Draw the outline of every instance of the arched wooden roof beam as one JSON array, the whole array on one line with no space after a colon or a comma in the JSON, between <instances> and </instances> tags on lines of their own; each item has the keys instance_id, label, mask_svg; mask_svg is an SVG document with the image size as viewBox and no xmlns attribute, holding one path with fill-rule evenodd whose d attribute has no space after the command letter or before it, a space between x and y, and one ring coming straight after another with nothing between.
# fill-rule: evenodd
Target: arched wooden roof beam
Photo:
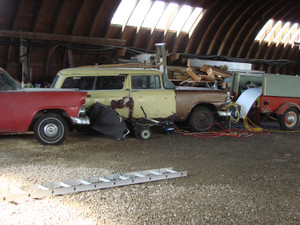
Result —
<instances>
[{"instance_id":1,"label":"arched wooden roof beam","mask_svg":"<svg viewBox=\"0 0 300 225\"><path fill-rule=\"evenodd\" d=\"M63 34L68 35L72 34L73 28L79 11L82 5L83 1L84 0L63 0L62 3L63 1L60 11L56 13L58 14L55 26L53 32L53 33L58 34Z\"/></svg>"},{"instance_id":2,"label":"arched wooden roof beam","mask_svg":"<svg viewBox=\"0 0 300 225\"><path fill-rule=\"evenodd\" d=\"M220 47L219 48L218 55L223 55L234 56L238 55L236 51L232 51L232 46L240 46L243 40L241 39L236 39L241 29L244 25L248 23L248 20L251 20L251 17L253 14L257 9L260 4L261 6L261 1L259 0L255 0L257 1L253 1L246 6L246 8L241 11L240 12L237 19L234 21L224 37L223 42L222 42Z\"/></svg>"},{"instance_id":3,"label":"arched wooden roof beam","mask_svg":"<svg viewBox=\"0 0 300 225\"><path fill-rule=\"evenodd\" d=\"M249 1L245 0L242 0L237 2L233 1L230 1L231 4L228 4L226 8L224 8L224 10L223 15L219 14L220 15L216 16L217 22L217 30L210 34L209 37L211 37L211 41L207 51L206 54L209 55L214 55L218 54L219 48L222 43L224 40L225 35L227 34L229 29L233 26L234 20L235 22L239 14L245 6L246 5L248 6L247 2ZM226 16L223 16L225 12Z\"/></svg>"},{"instance_id":4,"label":"arched wooden roof beam","mask_svg":"<svg viewBox=\"0 0 300 225\"><path fill-rule=\"evenodd\" d=\"M102 0L104 1L100 1L100 6L92 24L91 30L89 35L91 36L98 37L104 37L106 34L108 30L110 23L111 20L115 12L121 1L121 0L112 1L110 0Z\"/></svg>"},{"instance_id":5,"label":"arched wooden roof beam","mask_svg":"<svg viewBox=\"0 0 300 225\"><path fill-rule=\"evenodd\" d=\"M207 20L207 21L202 21L201 26L202 24L207 28L202 27L204 28L199 27L198 29L201 29L203 33L200 36L200 40L199 38L197 49L195 53L198 54L207 54L207 51L209 46L212 39L212 35L214 35L218 30L219 23L220 21L220 17L224 18L224 16L226 16L230 6L231 6L231 1L214 1L216 2L213 8L209 8L207 12L205 14L203 19ZM204 25L205 22L208 24ZM199 33L197 30L197 34Z\"/></svg>"}]
</instances>

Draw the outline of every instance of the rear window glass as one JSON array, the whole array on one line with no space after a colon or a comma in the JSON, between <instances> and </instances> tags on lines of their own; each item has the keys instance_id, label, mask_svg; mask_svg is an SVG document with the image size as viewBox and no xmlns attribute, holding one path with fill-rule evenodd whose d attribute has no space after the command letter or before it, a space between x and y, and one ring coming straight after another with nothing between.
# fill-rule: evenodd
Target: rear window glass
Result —
<instances>
[{"instance_id":1,"label":"rear window glass","mask_svg":"<svg viewBox=\"0 0 300 225\"><path fill-rule=\"evenodd\" d=\"M72 77L66 78L62 86L62 88L77 88L81 90L112 90L123 89L125 78L125 76L87 76L81 77L75 76L77 77Z\"/></svg>"},{"instance_id":2,"label":"rear window glass","mask_svg":"<svg viewBox=\"0 0 300 225\"><path fill-rule=\"evenodd\" d=\"M131 79L131 83L132 89L159 89L161 88L160 81L160 77L157 75L153 75L149 76L132 76Z\"/></svg>"},{"instance_id":3,"label":"rear window glass","mask_svg":"<svg viewBox=\"0 0 300 225\"><path fill-rule=\"evenodd\" d=\"M125 78L125 76L98 76L96 80L95 90L110 90L123 89Z\"/></svg>"},{"instance_id":4,"label":"rear window glass","mask_svg":"<svg viewBox=\"0 0 300 225\"><path fill-rule=\"evenodd\" d=\"M95 77L93 76L88 76L86 77L70 77L66 78L62 86L62 88L77 88L81 90L92 90L93 88Z\"/></svg>"}]
</instances>

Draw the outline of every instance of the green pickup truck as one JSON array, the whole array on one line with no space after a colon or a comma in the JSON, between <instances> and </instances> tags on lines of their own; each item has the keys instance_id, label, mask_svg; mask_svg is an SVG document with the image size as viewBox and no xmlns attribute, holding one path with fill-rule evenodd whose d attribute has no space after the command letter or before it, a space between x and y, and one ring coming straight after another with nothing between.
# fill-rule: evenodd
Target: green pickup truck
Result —
<instances>
[{"instance_id":1,"label":"green pickup truck","mask_svg":"<svg viewBox=\"0 0 300 225\"><path fill-rule=\"evenodd\" d=\"M66 69L59 71L53 82L51 87L63 89L79 89L88 92L86 99L86 107L92 106L97 102L101 103L114 109L118 112L125 118L136 119L140 119L144 118L146 113L148 118L159 120L164 120L171 119L174 121L187 121L190 128L194 131L206 131L219 116L227 116L226 112L221 109L229 98L227 91L221 90L216 90L209 88L175 87L171 81L163 74L158 70L154 69L132 68L115 68L81 67Z\"/></svg>"}]
</instances>

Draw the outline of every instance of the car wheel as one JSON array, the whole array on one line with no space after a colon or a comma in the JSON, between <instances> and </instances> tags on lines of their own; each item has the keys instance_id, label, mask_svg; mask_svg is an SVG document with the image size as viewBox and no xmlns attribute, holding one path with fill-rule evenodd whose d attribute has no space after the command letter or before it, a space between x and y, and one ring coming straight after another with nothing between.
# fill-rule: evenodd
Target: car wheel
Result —
<instances>
[{"instance_id":1,"label":"car wheel","mask_svg":"<svg viewBox=\"0 0 300 225\"><path fill-rule=\"evenodd\" d=\"M68 127L66 122L60 115L53 113L47 113L38 118L34 125L34 135L35 137L41 144L46 145L57 145L62 144L65 139L66 139L68 132Z\"/></svg>"},{"instance_id":2,"label":"car wheel","mask_svg":"<svg viewBox=\"0 0 300 225\"><path fill-rule=\"evenodd\" d=\"M146 127L141 127L138 132L139 134L139 138L143 139L141 140L146 140L150 139L150 138L152 134L150 129Z\"/></svg>"},{"instance_id":3,"label":"car wheel","mask_svg":"<svg viewBox=\"0 0 300 225\"><path fill-rule=\"evenodd\" d=\"M296 130L299 126L299 113L297 109L295 108L288 108L284 113L284 114L279 117L279 122L282 129L285 130L289 131Z\"/></svg>"},{"instance_id":4,"label":"car wheel","mask_svg":"<svg viewBox=\"0 0 300 225\"><path fill-rule=\"evenodd\" d=\"M188 120L188 124L191 130L196 131L196 132L207 131L213 122L214 120L214 116L213 114L208 108L204 107L199 107L195 109L194 109L191 114Z\"/></svg>"}]
</instances>

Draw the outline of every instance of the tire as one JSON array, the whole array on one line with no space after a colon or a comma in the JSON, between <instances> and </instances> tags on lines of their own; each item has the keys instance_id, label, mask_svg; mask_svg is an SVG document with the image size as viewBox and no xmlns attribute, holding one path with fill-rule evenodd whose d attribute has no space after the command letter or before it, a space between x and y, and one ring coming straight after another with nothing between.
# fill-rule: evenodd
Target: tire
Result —
<instances>
[{"instance_id":1,"label":"tire","mask_svg":"<svg viewBox=\"0 0 300 225\"><path fill-rule=\"evenodd\" d=\"M146 127L141 127L138 132L139 134L139 138L143 139L141 140L146 140L150 139L150 138L152 134L150 129Z\"/></svg>"},{"instance_id":2,"label":"tire","mask_svg":"<svg viewBox=\"0 0 300 225\"><path fill-rule=\"evenodd\" d=\"M68 126L65 120L60 115L53 113L47 113L38 118L34 125L34 135L35 137L41 144L46 145L58 145L63 143L63 142L66 138L68 134Z\"/></svg>"},{"instance_id":3,"label":"tire","mask_svg":"<svg viewBox=\"0 0 300 225\"><path fill-rule=\"evenodd\" d=\"M207 108L205 107L199 107L195 109L194 109L191 114L188 120L188 126L189 126L191 130L198 132L207 131L211 125L214 121L215 120L214 117L213 113Z\"/></svg>"},{"instance_id":4,"label":"tire","mask_svg":"<svg viewBox=\"0 0 300 225\"><path fill-rule=\"evenodd\" d=\"M291 131L296 130L299 126L299 111L295 108L288 108L284 113L284 114L279 117L279 123L282 129L287 131Z\"/></svg>"}]
</instances>

